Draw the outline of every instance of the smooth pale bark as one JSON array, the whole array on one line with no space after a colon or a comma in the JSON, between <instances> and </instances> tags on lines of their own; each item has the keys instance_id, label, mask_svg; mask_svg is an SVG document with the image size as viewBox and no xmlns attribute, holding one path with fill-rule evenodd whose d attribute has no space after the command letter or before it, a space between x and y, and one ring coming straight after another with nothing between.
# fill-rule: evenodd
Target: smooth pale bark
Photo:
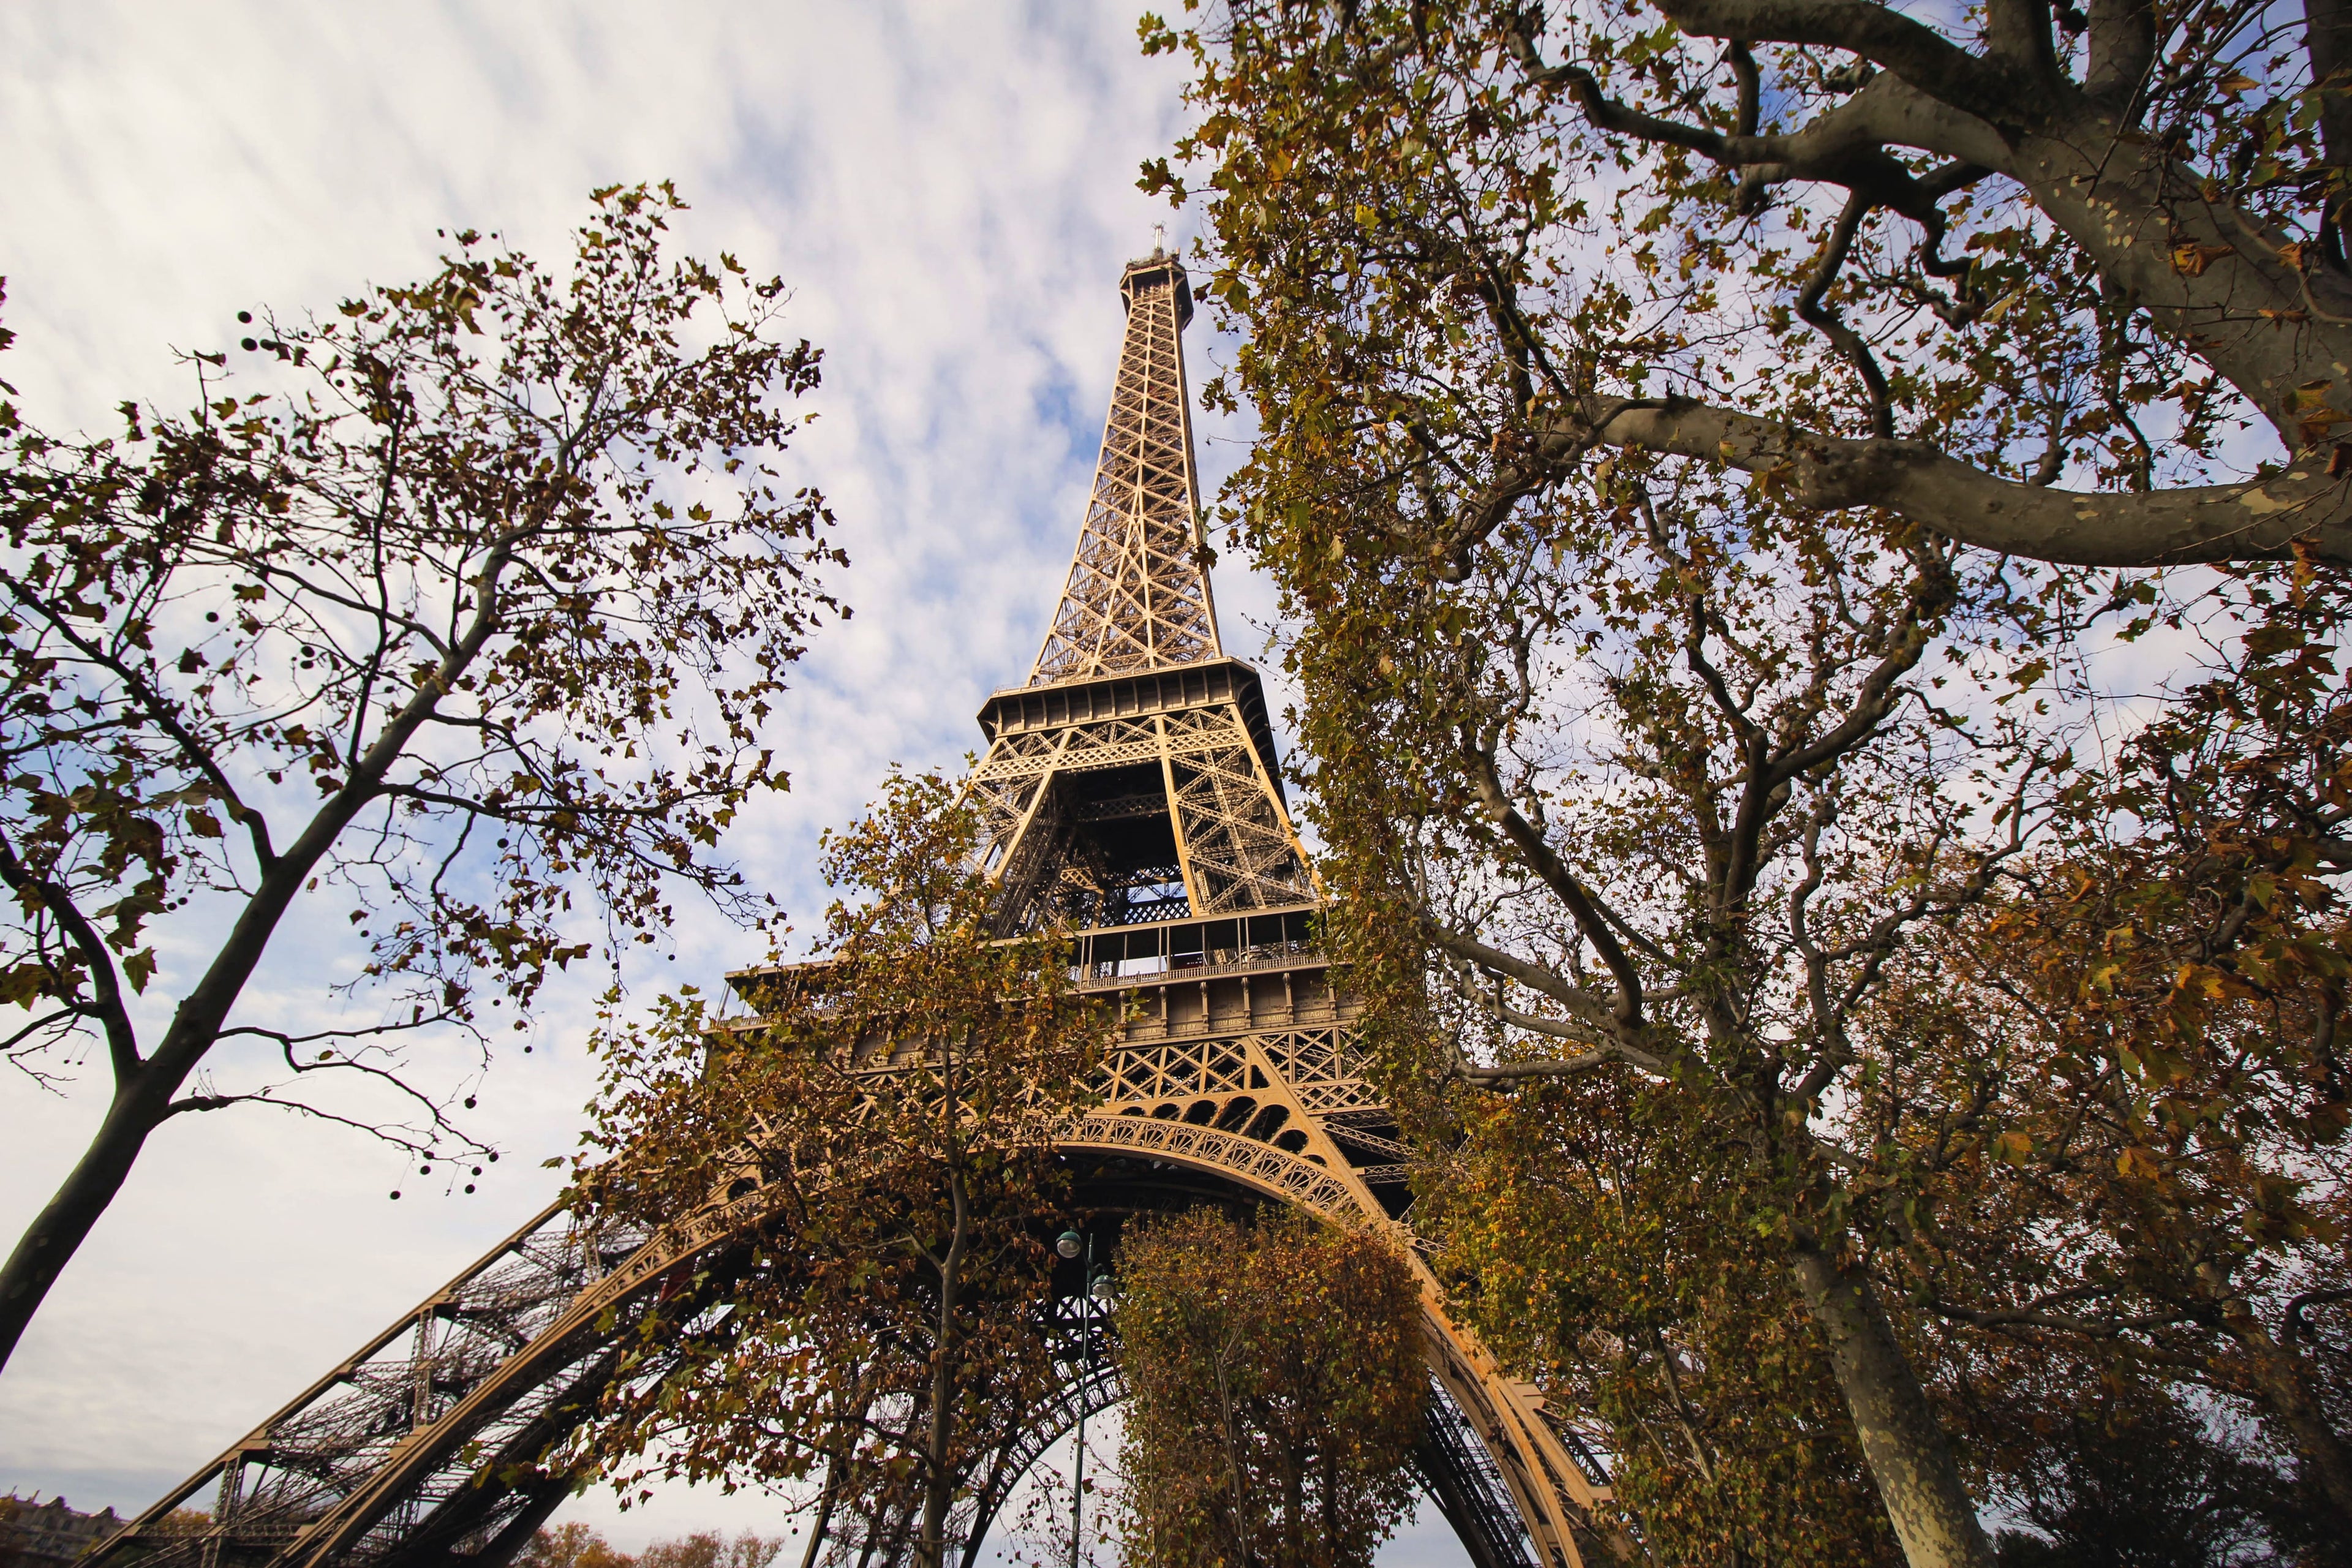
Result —
<instances>
[{"instance_id":1,"label":"smooth pale bark","mask_svg":"<svg viewBox=\"0 0 2352 1568\"><path fill-rule=\"evenodd\" d=\"M2314 407L2323 404L2352 418L2352 286L2288 246L2287 237L2206 193L2197 171L2171 157L2126 114L2073 84L1968 53L1926 26L1866 0L1663 0L1663 8L1688 31L1717 37L1823 44L1861 53L1885 73L1794 134L1727 139L1725 151L1742 165L1768 165L1803 180L1851 173L1857 153L1903 147L1962 161L2013 179L2110 282L2147 312L2154 325L2203 358L2257 405L2293 448Z\"/></svg>"},{"instance_id":2,"label":"smooth pale bark","mask_svg":"<svg viewBox=\"0 0 2352 1568\"><path fill-rule=\"evenodd\" d=\"M2103 495L2069 492L2010 479L1916 441L1849 438L1691 402L1589 407L1560 422L1545 441L1550 458L1572 460L1597 443L1717 460L1788 484L1799 502L1823 507L1883 506L1933 531L1985 548L2070 564L2127 566L2282 557L2296 541L2324 558L2352 564L2352 279L2248 214L2210 197L2205 183L2138 127L2137 96L2153 37L2143 0L2098 0L2091 79L2080 87L2065 79L2048 53L2047 17L2035 6L1996 6L1993 51L1981 57L1874 0L1659 0L1685 32L1728 40L1797 43L1850 50L1883 68L1880 76L1793 133L1735 135L1667 122L1606 100L1581 68L1528 62L1540 82L1575 93L1588 118L1606 131L1690 148L1749 181L1890 188L1890 205L1928 200L1898 189L1889 152L1917 151L2008 177L2078 247L2111 289L2141 309L2151 326L2207 363L2272 424L2292 464L2263 482ZM2352 48L2352 4L2307 0L2314 72L2326 77ZM2324 107L2331 160L2352 135L2352 99L2335 96Z\"/></svg>"},{"instance_id":3,"label":"smooth pale bark","mask_svg":"<svg viewBox=\"0 0 2352 1568\"><path fill-rule=\"evenodd\" d=\"M1827 1342L1833 1375L1849 1407L1867 1463L1910 1568L1992 1568L1992 1554L1948 1444L1867 1281L1841 1271L1819 1250L1801 1249L1793 1257L1790 1268L1801 1293Z\"/></svg>"},{"instance_id":4,"label":"smooth pale bark","mask_svg":"<svg viewBox=\"0 0 2352 1568\"><path fill-rule=\"evenodd\" d=\"M1598 444L1717 461L1780 486L1799 504L1826 508L1881 506L1946 536L1984 548L2063 563L2097 566L2150 565L2278 556L2301 537L2322 557L2352 564L2352 468L2315 456L2264 481L2172 489L2146 493L2086 493L2039 487L1990 474L1923 442L1825 435L1708 405L1679 399L1620 412L1600 424ZM1564 425L1557 434L1563 445L1581 440L1581 432Z\"/></svg>"}]
</instances>

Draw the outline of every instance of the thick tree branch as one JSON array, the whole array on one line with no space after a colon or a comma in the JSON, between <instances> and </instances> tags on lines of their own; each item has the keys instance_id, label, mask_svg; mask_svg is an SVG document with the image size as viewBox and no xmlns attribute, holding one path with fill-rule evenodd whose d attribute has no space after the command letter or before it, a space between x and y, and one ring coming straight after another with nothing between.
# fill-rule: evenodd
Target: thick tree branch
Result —
<instances>
[{"instance_id":1,"label":"thick tree branch","mask_svg":"<svg viewBox=\"0 0 2352 1568\"><path fill-rule=\"evenodd\" d=\"M1948 41L1933 29L1885 5L1864 0L1662 0L1661 9L1688 33L1718 38L1811 45L1856 54L1916 88L1992 124L2023 124L2037 121L2055 107L2047 93L2004 66L1979 58Z\"/></svg>"},{"instance_id":2,"label":"thick tree branch","mask_svg":"<svg viewBox=\"0 0 2352 1568\"><path fill-rule=\"evenodd\" d=\"M1888 149L1914 147L2012 178L2097 267L2108 286L2146 311L2156 328L2211 364L2262 411L2291 451L2313 448L2352 410L2352 301L2338 266L2318 268L2296 243L2212 195L2210 184L2167 146L2136 132L2139 77L2149 69L2136 37L2147 19L2128 11L2116 15L2109 41L2116 70L2134 69L2133 84L2108 81L2096 100L2009 63L1980 60L1923 26L1866 0L1673 0L1664 8L1690 32L1726 39L1792 41L1857 50L1889 69L1790 136L1742 138L1657 118L1607 98L1589 71L1544 64L1528 25L1514 34L1513 47L1533 83L1570 91L1596 127L1632 138L1687 148L1742 172L1743 200L1784 181L1827 181L1934 228L1934 189L1905 170ZM2015 0L2027 47L2048 32L2042 0ZM2166 561L2213 558L2168 552ZM2145 563L2137 557L2098 564Z\"/></svg>"},{"instance_id":3,"label":"thick tree branch","mask_svg":"<svg viewBox=\"0 0 2352 1568\"><path fill-rule=\"evenodd\" d=\"M2057 62L2048 0L1987 0L1986 41L1990 60L2024 78L2024 86L2053 94L2066 88Z\"/></svg>"},{"instance_id":4,"label":"thick tree branch","mask_svg":"<svg viewBox=\"0 0 2352 1568\"><path fill-rule=\"evenodd\" d=\"M1622 410L1599 427L1596 444L1718 461L1780 487L1798 503L1826 510L1875 505L1962 543L2066 564L2134 566L2286 557L2299 539L2324 559L2352 564L2352 470L2331 476L2328 458L2313 454L2267 479L2129 494L2088 494L2033 487L1991 475L1920 441L1832 437L1692 401L1673 399L1659 406Z\"/></svg>"},{"instance_id":5,"label":"thick tree branch","mask_svg":"<svg viewBox=\"0 0 2352 1568\"><path fill-rule=\"evenodd\" d=\"M1460 1063L1453 1069L1465 1081L1477 1088L1495 1088L1542 1079L1577 1076L1619 1058L1619 1052L1597 1049L1575 1058L1543 1058L1485 1066Z\"/></svg>"},{"instance_id":6,"label":"thick tree branch","mask_svg":"<svg viewBox=\"0 0 2352 1568\"><path fill-rule=\"evenodd\" d=\"M1580 986L1563 980L1551 970L1462 933L1432 922L1428 928L1431 939L1444 951L1467 963L1537 992L1585 1018L1595 1028L1607 1028L1612 1021L1611 1008Z\"/></svg>"},{"instance_id":7,"label":"thick tree branch","mask_svg":"<svg viewBox=\"0 0 2352 1568\"><path fill-rule=\"evenodd\" d=\"M1890 144L1916 146L1957 159L1961 166L1998 167L2005 163L2006 146L1990 126L1913 90L1895 75L1874 79L1845 101L1825 110L1796 132L1760 135L1754 132L1745 77L1741 85L1740 132L1730 134L1649 114L1608 96L1591 72L1571 64L1548 65L1531 32L1522 27L1512 35L1513 47L1531 83L1566 89L1595 128L1652 142L1683 147L1744 174L1742 206L1750 205L1765 185L1811 179L1844 184L1916 220L1928 222L1936 202L1957 187L1919 179L1885 150Z\"/></svg>"},{"instance_id":8,"label":"thick tree branch","mask_svg":"<svg viewBox=\"0 0 2352 1568\"><path fill-rule=\"evenodd\" d=\"M2127 124L2137 122L2138 100L2153 61L2157 42L2153 0L2087 0L2089 60L2085 87L2087 94L2103 110Z\"/></svg>"}]
</instances>

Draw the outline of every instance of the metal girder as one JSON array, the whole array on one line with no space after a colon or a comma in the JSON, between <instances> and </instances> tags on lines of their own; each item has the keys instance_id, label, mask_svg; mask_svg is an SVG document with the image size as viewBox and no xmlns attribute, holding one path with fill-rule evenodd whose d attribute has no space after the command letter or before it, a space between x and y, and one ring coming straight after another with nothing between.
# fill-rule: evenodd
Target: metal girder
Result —
<instances>
[{"instance_id":1,"label":"metal girder","mask_svg":"<svg viewBox=\"0 0 2352 1568\"><path fill-rule=\"evenodd\" d=\"M1417 1274L1433 1402L1415 1462L1423 1483L1482 1568L1579 1568L1593 1546L1628 1550L1600 1511L1609 1497L1599 1467L1547 1424L1537 1392L1512 1380L1451 1311L1404 1215L1412 1156L1355 1053L1356 1003L1317 947L1321 893L1289 817L1258 675L1220 650L1201 540L1179 337L1191 306L1182 268L1158 253L1127 269L1128 333L1094 493L1067 585L1028 687L995 693L981 717L991 748L967 786L986 830L982 865L1002 886L1004 928L1075 927L1071 977L1085 991L1122 998L1125 1038L1104 1065L1097 1108L1066 1129L1066 1155L1117 1173L1116 1187L1138 1204L1273 1201L1399 1237ZM88 1568L497 1568L567 1493L570 1478L541 1468L593 1414L627 1342L640 1357L665 1353L631 1339L648 1305L728 1278L769 1208L757 1190L728 1196L654 1236L591 1230L560 1205L542 1213L163 1499L85 1562ZM969 1560L1012 1484L1087 1402L1116 1398L1116 1372L1087 1372L1047 1408L1014 1414L955 1524ZM901 1518L856 1524L865 1568L898 1562L909 1538ZM191 1535L164 1525L182 1506L211 1510L211 1525ZM753 1007L778 971L732 977Z\"/></svg>"},{"instance_id":2,"label":"metal girder","mask_svg":"<svg viewBox=\"0 0 2352 1568\"><path fill-rule=\"evenodd\" d=\"M243 1568L295 1557L311 1527L376 1478L395 1453L447 1426L451 1411L487 1383L499 1382L509 1394L474 1424L469 1437L488 1464L527 1468L593 1404L611 1369L604 1352L610 1334L551 1344L550 1332L585 1293L644 1247L644 1236L587 1230L560 1204L544 1211L183 1483L100 1550L92 1561L137 1562L160 1568ZM426 1561L436 1540L489 1539L524 1515L543 1516L569 1488L565 1479L521 1476L496 1498L464 1489L461 1477L436 1472L399 1498L381 1525L387 1542L399 1548L380 1561ZM162 1534L161 1518L183 1506L211 1513L209 1528L193 1534ZM517 1362L528 1353L531 1372L520 1375Z\"/></svg>"},{"instance_id":3,"label":"metal girder","mask_svg":"<svg viewBox=\"0 0 2352 1568\"><path fill-rule=\"evenodd\" d=\"M1533 1544L1492 1458L1444 1385L1433 1378L1427 1395L1422 1433L1411 1450L1411 1465L1421 1489L1457 1534L1476 1568L1537 1568ZM960 1517L957 1541L968 1548L984 1537L1013 1489L1053 1446L1075 1429L1082 1415L1092 1417L1123 1403L1129 1394L1111 1343L1098 1343L1091 1359L1076 1352L1074 1329L1063 1336L1073 1342L1058 1358L1068 1372L1051 1404L1040 1409L1004 1452L989 1486L976 1489L968 1513Z\"/></svg>"},{"instance_id":4,"label":"metal girder","mask_svg":"<svg viewBox=\"0 0 2352 1568\"><path fill-rule=\"evenodd\" d=\"M1181 334L1192 313L1189 281L1176 258L1158 254L1128 268L1120 287L1128 306L1126 331L1090 500L1062 598L1032 671L1031 685L1217 658L1221 650L1200 525L1197 483Z\"/></svg>"}]
</instances>

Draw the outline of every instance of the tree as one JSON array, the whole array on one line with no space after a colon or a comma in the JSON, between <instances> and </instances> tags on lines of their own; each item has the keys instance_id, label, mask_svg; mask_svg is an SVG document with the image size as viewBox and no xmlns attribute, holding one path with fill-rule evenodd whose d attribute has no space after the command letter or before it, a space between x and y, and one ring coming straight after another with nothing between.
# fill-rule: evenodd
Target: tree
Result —
<instances>
[{"instance_id":1,"label":"tree","mask_svg":"<svg viewBox=\"0 0 2352 1568\"><path fill-rule=\"evenodd\" d=\"M419 1030L457 1030L488 1056L494 1008L524 1017L553 968L658 941L681 883L751 922L766 910L713 850L743 803L786 782L757 731L810 631L831 607L815 574L841 561L818 493L786 488L772 464L798 423L788 401L817 384L818 353L774 337L782 285L662 256L667 216L685 205L668 186L598 192L568 279L468 230L425 283L369 289L325 318L261 319L242 343L262 391L236 395L224 353L192 355L204 401L185 416L153 418L128 403L117 440L52 441L0 405L5 719L0 719L0 977L26 1017L4 1048L38 1078L95 1045L113 1080L100 1130L0 1269L0 1362L122 1184L149 1136L177 1116L258 1103L351 1121L298 1086L357 1077L405 1096L414 1116L370 1130L429 1162L447 1145L496 1158L454 1129L446 1097L404 1077L399 1042ZM346 914L369 951L344 990L378 996L378 1012L348 1026L286 1031L236 1019L237 1002L289 918L324 924ZM205 1074L230 1041L273 1047L285 1076L260 1088L219 1089ZM165 1021L143 1029L144 993L159 982L178 994Z\"/></svg>"},{"instance_id":2,"label":"tree","mask_svg":"<svg viewBox=\"0 0 2352 1568\"><path fill-rule=\"evenodd\" d=\"M2147 1386L2094 1392L2035 1438L2011 1489L2012 1512L2032 1529L2003 1531L1998 1538L1998 1559L2004 1568L2221 1568L2252 1560L2272 1542L2264 1516L2278 1510L2283 1489L2274 1471L2221 1447L2191 1415Z\"/></svg>"},{"instance_id":3,"label":"tree","mask_svg":"<svg viewBox=\"0 0 2352 1568\"><path fill-rule=\"evenodd\" d=\"M1920 1217L1915 1145L1857 1111L1872 1086L1905 1084L1904 1124L1956 1158L1979 1147L1976 1079L1920 1070L1943 1046L1890 1020L1934 972L1911 955L1980 909L2075 816L2128 823L2127 790L2089 744L2126 715L2085 667L2093 638L2166 628L2224 638L2263 618L2264 598L2341 595L2340 376L2326 355L2291 385L2263 379L2326 334L2337 275L2324 231L2281 264L2262 235L2305 197L2333 216L2336 176L2302 122L2333 104L2251 9L2093 7L2069 53L2011 48L2051 13L1997 4L1970 46L1874 4L1723 6L1664 0L1663 9L1226 5L1185 37L1147 20L1146 47L1189 47L1216 237L1208 293L1249 336L1213 395L1254 405L1264 437L1225 500L1306 621L1292 646L1341 938L1378 1000L1370 1035L1404 1094L1431 1079L1501 1092L1532 1079L1637 1075L1688 1099L1693 1139L1743 1154L1742 1222L1775 1242L1811 1313L1881 1497L1911 1563L1984 1563L1989 1550L1931 1391L1937 1351L1910 1298L1943 1243ZM2265 422L2290 442L2269 469L2226 477L2230 419ZM1990 130L1966 157L1912 157L1903 141L1969 120ZM2078 567L2231 558L2230 573L2174 580ZM2331 806L2315 817L2320 880L2346 864ZM2161 28L2137 98L2108 73ZM2280 264L2295 301L2253 295ZM2015 1230L1976 1238L1990 1249L2031 1247Z\"/></svg>"},{"instance_id":4,"label":"tree","mask_svg":"<svg viewBox=\"0 0 2352 1568\"><path fill-rule=\"evenodd\" d=\"M515 1557L516 1568L630 1568L636 1560L616 1550L593 1527L578 1521L568 1521L561 1525L538 1530Z\"/></svg>"},{"instance_id":5,"label":"tree","mask_svg":"<svg viewBox=\"0 0 2352 1568\"><path fill-rule=\"evenodd\" d=\"M537 1531L515 1558L517 1568L771 1568L786 1544L783 1540L745 1531L730 1540L713 1532L695 1532L682 1538L655 1542L635 1556L616 1551L599 1532L584 1523L572 1521Z\"/></svg>"},{"instance_id":6,"label":"tree","mask_svg":"<svg viewBox=\"0 0 2352 1568\"><path fill-rule=\"evenodd\" d=\"M636 1558L637 1568L771 1568L785 1545L782 1540L745 1531L730 1540L714 1532L698 1531L680 1539L653 1542Z\"/></svg>"},{"instance_id":7,"label":"tree","mask_svg":"<svg viewBox=\"0 0 2352 1568\"><path fill-rule=\"evenodd\" d=\"M933 1568L946 1561L952 1509L992 1474L1057 1376L1046 1335L1052 1235L1063 1194L1056 1138L1094 1095L1097 1068L1121 1020L1072 986L1066 938L1051 930L1003 942L993 937L1000 892L977 868L978 820L945 778L898 774L869 817L827 840L826 878L843 896L828 915L821 961L768 973L753 988L761 1016L720 1029L691 997L670 998L651 1024L612 1030L602 1044L608 1066L576 1191L591 1210L633 1225L676 1227L732 1205L740 1243L656 1312L599 1419L564 1464L595 1461L625 1489L647 1473L736 1484L821 1478L809 1562L840 1518L862 1521L868 1544Z\"/></svg>"},{"instance_id":8,"label":"tree","mask_svg":"<svg viewBox=\"0 0 2352 1568\"><path fill-rule=\"evenodd\" d=\"M1780 1281L1780 1250L1753 1226L1755 1173L1739 1151L1693 1134L1696 1109L1684 1095L1619 1074L1540 1079L1509 1099L1486 1094L1457 1102L1413 1210L1417 1230L1445 1239L1433 1265L1492 1351L1539 1385L1548 1408L1586 1423L1588 1447L1611 1455L1612 1499L1657 1564L1851 1564L1895 1562L1895 1547L1810 1317Z\"/></svg>"},{"instance_id":9,"label":"tree","mask_svg":"<svg viewBox=\"0 0 2352 1568\"><path fill-rule=\"evenodd\" d=\"M1409 1098L1426 1079L1505 1094L1529 1079L1633 1072L1691 1099L1687 1136L1748 1160L1741 1223L1771 1238L1811 1316L1882 1497L1914 1563L1980 1561L1985 1550L1958 1468L1871 1274L1877 1250L1904 1245L1873 1184L1879 1152L1843 1114L1853 1087L1905 1042L1862 1028L1898 953L1926 927L1982 900L2039 819L2064 742L1994 700L2027 663L2018 633L2039 611L2001 588L2003 568L1927 539L1818 528L1691 473L1561 500L1499 531L1456 584L1379 528L1386 498L1353 489L1320 447L1274 438L1236 480L1265 555L1307 619L1290 654L1305 691L1302 725L1340 942L1373 1005L1366 1037ZM1620 510L1642 520L1642 543L1622 543Z\"/></svg>"},{"instance_id":10,"label":"tree","mask_svg":"<svg viewBox=\"0 0 2352 1568\"><path fill-rule=\"evenodd\" d=\"M1906 1289L2007 1379L2025 1357L2181 1385L2261 1415L2343 1517L2352 1518L2352 1388L2343 1373L2352 1275L2346 1267L2347 1136L2352 1112L2336 1034L2352 960L2352 928L2328 863L2352 805L2352 705L2341 691L2327 631L2341 599L2278 600L2221 668L2132 740L2101 788L2068 801L2048 847L2014 864L2007 888L1913 955L1879 1026L1921 1042L1911 1075L1886 1075L1864 1089L1862 1119L1902 1160L1903 1206L1920 1219Z\"/></svg>"},{"instance_id":11,"label":"tree","mask_svg":"<svg viewBox=\"0 0 2352 1568\"><path fill-rule=\"evenodd\" d=\"M1237 1568L1362 1568L1412 1504L1408 1454L1421 1429L1424 1392L1419 1294L1411 1268L1393 1242L1373 1232L1346 1232L1286 1210L1262 1212L1248 1225L1205 1208L1127 1230L1119 1249L1120 1296L1112 1319L1130 1395L1122 1445L1121 1512L1127 1536L1154 1565L1231 1564Z\"/></svg>"},{"instance_id":12,"label":"tree","mask_svg":"<svg viewBox=\"0 0 2352 1568\"><path fill-rule=\"evenodd\" d=\"M1527 498L1577 474L1595 448L1720 464L1818 510L1878 507L1951 540L2049 561L2113 565L2315 555L2352 561L2352 493L2332 430L2351 418L2352 281L2344 249L2352 185L2352 10L2314 0L2305 28L2250 0L2000 0L1940 25L1873 0L1654 0L1643 5L1361 3L1305 5L1232 0L1184 37L1148 16L1147 48L1192 47L1201 121L1180 151L1211 159L1218 295L1252 325L1242 364L1316 362L1353 417L1383 426L1386 467L1422 492L1399 526L1434 561L1454 563ZM1317 399L1288 405L1283 418L1316 418ZM1182 187L1163 162L1146 185Z\"/></svg>"}]
</instances>

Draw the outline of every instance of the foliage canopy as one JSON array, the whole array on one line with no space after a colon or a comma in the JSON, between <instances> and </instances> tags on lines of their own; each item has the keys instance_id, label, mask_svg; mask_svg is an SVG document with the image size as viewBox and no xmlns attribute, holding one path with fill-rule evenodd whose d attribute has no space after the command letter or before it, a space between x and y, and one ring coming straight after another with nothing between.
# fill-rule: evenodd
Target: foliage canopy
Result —
<instances>
[{"instance_id":1,"label":"foliage canopy","mask_svg":"<svg viewBox=\"0 0 2352 1568\"><path fill-rule=\"evenodd\" d=\"M758 730L831 600L819 577L842 561L824 499L774 467L819 376L819 353L775 332L786 293L725 256L717 266L665 257L666 227L684 202L667 186L598 191L567 274L467 230L429 279L368 289L323 317L252 317L236 376L225 353L190 355L203 400L185 416L158 416L128 402L115 439L51 439L0 403L0 674L1 994L26 1012L0 1050L38 1078L95 1045L113 1080L102 1130L0 1271L0 1359L121 1184L147 1136L176 1115L262 1102L348 1121L314 1086L359 1077L405 1100L408 1113L366 1123L415 1154L478 1148L449 1121L457 1094L403 1076L402 1038L425 1029L470 1037L487 1059L494 1028L519 1027L553 969L661 940L681 883L752 924L769 913L716 848L743 803L786 782ZM347 918L368 949L345 988L381 1008L349 1026L292 1033L234 1016L272 941L295 914L323 924ZM251 1040L278 1059L276 1079L226 1089L200 1075L226 1043ZM149 1013L138 998L159 982L178 994Z\"/></svg>"},{"instance_id":2,"label":"foliage canopy","mask_svg":"<svg viewBox=\"0 0 2352 1568\"><path fill-rule=\"evenodd\" d=\"M1172 1568L1224 1563L1239 1568L1363 1568L1412 1504L1408 1453L1420 1434L1425 1389L1418 1284L1395 1242L1372 1231L1348 1232L1292 1210L1263 1212L1247 1224L1208 1208L1128 1228L1119 1247L1120 1295L1113 1318L1130 1394L1121 1452L1123 1533L1145 1561Z\"/></svg>"},{"instance_id":3,"label":"foliage canopy","mask_svg":"<svg viewBox=\"0 0 2352 1568\"><path fill-rule=\"evenodd\" d=\"M576 1190L596 1215L656 1235L725 1209L727 1240L695 1264L695 1284L646 1321L601 1418L567 1461L598 1463L625 1489L647 1473L732 1485L822 1478L812 1525L844 1562L869 1549L942 1563L957 1503L1004 1479L995 1471L1059 1376L1046 1331L1053 1235L1066 1198L1055 1140L1090 1100L1101 1055L1118 1030L1118 1014L1074 990L1060 932L994 938L998 889L974 867L979 824L947 779L898 774L870 816L828 838L824 874L841 896L827 916L821 960L749 977L759 1015L716 1025L691 995L667 999L650 1026L612 1029L601 1042L606 1070Z\"/></svg>"}]
</instances>

